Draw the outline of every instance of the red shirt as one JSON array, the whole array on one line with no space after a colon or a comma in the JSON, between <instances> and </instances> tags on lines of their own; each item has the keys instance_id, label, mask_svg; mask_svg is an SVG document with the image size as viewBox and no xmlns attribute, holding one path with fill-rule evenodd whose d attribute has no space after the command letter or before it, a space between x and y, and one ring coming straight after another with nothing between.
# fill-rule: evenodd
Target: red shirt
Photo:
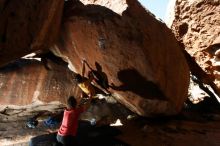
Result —
<instances>
[{"instance_id":1,"label":"red shirt","mask_svg":"<svg viewBox=\"0 0 220 146\"><path fill-rule=\"evenodd\" d=\"M78 125L78 120L81 112L82 113L84 110L84 108L82 107L79 108L67 110L64 111L63 120L62 119L62 124L59 129L58 134L62 136L68 136L66 135L76 136Z\"/></svg>"}]
</instances>

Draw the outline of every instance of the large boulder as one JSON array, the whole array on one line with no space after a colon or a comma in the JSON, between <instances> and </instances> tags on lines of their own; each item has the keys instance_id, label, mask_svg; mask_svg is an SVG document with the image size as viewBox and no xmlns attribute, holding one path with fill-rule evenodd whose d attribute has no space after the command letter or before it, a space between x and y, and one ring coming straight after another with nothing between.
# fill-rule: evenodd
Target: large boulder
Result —
<instances>
[{"instance_id":1,"label":"large boulder","mask_svg":"<svg viewBox=\"0 0 220 146\"><path fill-rule=\"evenodd\" d=\"M54 59L57 57L53 57L53 59L48 59L43 58L43 60L48 60L42 62L38 60L34 59L20 59L0 69L0 99L1 105L0 107L4 106L13 105L19 106L36 105L40 103L45 104L53 102L57 102L60 104L66 103L66 98L70 95L77 95L78 89L71 81L71 71L67 68L67 64L66 64L58 59ZM56 62L52 61L54 60L59 60ZM42 63L46 61L46 64ZM40 57L36 59L41 59Z\"/></svg>"},{"instance_id":2,"label":"large boulder","mask_svg":"<svg viewBox=\"0 0 220 146\"><path fill-rule=\"evenodd\" d=\"M39 50L48 49L54 42L57 38L58 33L60 29L59 30L63 9L63 5L64 1L62 0L19 0L1 0L0 5L0 19L1 17L0 26L0 66L4 65L9 62L16 59L21 57L29 53L38 51Z\"/></svg>"},{"instance_id":3,"label":"large boulder","mask_svg":"<svg viewBox=\"0 0 220 146\"><path fill-rule=\"evenodd\" d=\"M220 9L220 0L199 0L195 1L189 0L177 0L174 9L175 13L174 20L171 27L176 37L180 42L184 44L186 50L195 60L199 65L208 75L206 78L210 81L216 83L218 90L217 92L220 96L220 74L219 70L220 64L219 60L220 56L219 57L220 41L220 17L219 13Z\"/></svg>"},{"instance_id":4,"label":"large boulder","mask_svg":"<svg viewBox=\"0 0 220 146\"><path fill-rule=\"evenodd\" d=\"M69 65L72 71L80 73L82 68L81 60L85 59L93 69L96 69L95 63L100 65L103 72L107 75L109 82L112 86L111 90L112 94L115 98L133 111L144 116L167 115L171 115L180 111L187 96L189 81L189 69L177 41L171 31L165 24L155 19L153 15L141 6L139 2L135 0L121 0L107 1L100 0L96 1L92 0L81 0L81 2L67 2L65 8L61 35L59 41L53 48L53 52L63 58Z\"/></svg>"}]
</instances>

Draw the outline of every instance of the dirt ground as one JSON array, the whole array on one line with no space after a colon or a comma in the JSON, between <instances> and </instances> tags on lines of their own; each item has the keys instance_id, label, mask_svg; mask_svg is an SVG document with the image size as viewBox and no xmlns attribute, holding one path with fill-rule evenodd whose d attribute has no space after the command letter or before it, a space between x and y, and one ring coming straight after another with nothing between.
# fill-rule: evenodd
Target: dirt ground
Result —
<instances>
[{"instance_id":1,"label":"dirt ground","mask_svg":"<svg viewBox=\"0 0 220 146\"><path fill-rule=\"evenodd\" d=\"M88 118L96 112L97 117L101 118L93 128L88 128L79 129L79 131L85 135L79 140L83 142L84 146L90 145L91 146L148 146L197 146L220 146L220 112L219 103L206 100L208 101L203 103L194 105L189 103L180 114L175 116L170 117L148 118L140 117L136 115L125 118L120 115L130 114L129 112L123 109L120 105L114 104L107 104L102 102L97 104L92 107L94 111L91 113L87 113L85 117ZM25 124L28 117L23 117L22 120L0 121L0 146L27 146L31 138L41 135L53 133L57 131L59 127L59 125L53 128L45 127L41 120L45 120L40 118L38 128L32 129L27 128ZM118 117L123 125L112 128L108 124L113 123L112 117ZM104 107L106 111L103 112ZM86 144L85 141L89 141Z\"/></svg>"},{"instance_id":2,"label":"dirt ground","mask_svg":"<svg viewBox=\"0 0 220 146\"><path fill-rule=\"evenodd\" d=\"M0 123L0 142L2 146L15 145L15 144L19 145L23 144L24 146L28 145L28 141L31 140L29 139L35 136L45 134L49 134L49 133L57 131L57 128L53 128L53 129L47 127L42 124L42 122L39 122L39 124L36 129L31 129L26 127L26 121L13 121L15 122L5 123Z\"/></svg>"},{"instance_id":3,"label":"dirt ground","mask_svg":"<svg viewBox=\"0 0 220 146\"><path fill-rule=\"evenodd\" d=\"M192 114L190 117L174 117L170 119L169 118L161 119L156 119L152 120L146 119L141 121L132 121L128 122L126 126L120 128L124 133L118 137L127 143L132 146L145 146L149 145L158 146L220 146L220 126L219 122L220 118L219 115L206 115L207 117L200 116Z\"/></svg>"},{"instance_id":4,"label":"dirt ground","mask_svg":"<svg viewBox=\"0 0 220 146\"><path fill-rule=\"evenodd\" d=\"M190 113L186 112L174 117L169 117L156 119L152 119L137 117L131 120L122 121L123 126L116 127L121 133L114 137L123 142L122 146L126 145L135 146L143 146L147 145L162 146L216 146L220 145L220 115L216 114L212 114ZM0 142L2 146L24 146L28 145L29 138L39 135L48 134L57 131L57 127L52 129L44 126L41 121L36 129L30 129L25 126L25 121L15 121L17 122L4 123L0 123ZM116 146L117 145L112 144L112 146Z\"/></svg>"}]
</instances>

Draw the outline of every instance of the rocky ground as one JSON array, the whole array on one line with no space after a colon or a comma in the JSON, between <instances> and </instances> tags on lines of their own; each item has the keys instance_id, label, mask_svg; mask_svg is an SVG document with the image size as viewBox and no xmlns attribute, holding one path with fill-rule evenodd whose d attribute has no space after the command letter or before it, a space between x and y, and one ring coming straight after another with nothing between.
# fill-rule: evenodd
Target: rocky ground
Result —
<instances>
[{"instance_id":1,"label":"rocky ground","mask_svg":"<svg viewBox=\"0 0 220 146\"><path fill-rule=\"evenodd\" d=\"M110 119L106 120L100 120L92 131L93 132L88 132L88 128L85 128L81 131L87 131L84 133L89 133L95 137L91 137L93 138L86 137L89 142L90 139L90 145L103 145L104 144L114 146L118 145L122 146L127 145L136 146L149 145L162 146L160 145L169 146L187 146L191 145L196 146L205 146L209 145L212 146L216 146L220 144L220 123L219 125L220 118L218 104L213 100L209 98L195 105L191 104L190 102L186 103L184 110L179 115L171 117L151 118L146 118L135 116L130 115L128 119L121 117L121 123L124 124L113 129L102 126L108 124ZM25 126L25 120L21 121L8 122L4 123L5 122L0 123L0 141L3 146L9 145L22 146L28 145L28 142L30 138L35 136L52 133L56 131L57 127L51 129L51 128L46 127L40 122L37 128L33 129L30 129ZM115 129L119 131L117 134L109 134L109 129L112 133L112 130L115 131ZM85 141L86 139L81 139L81 141ZM98 132L100 135L96 136ZM107 140L105 136L108 136ZM99 139L97 144L97 138Z\"/></svg>"},{"instance_id":2,"label":"rocky ground","mask_svg":"<svg viewBox=\"0 0 220 146\"><path fill-rule=\"evenodd\" d=\"M26 127L26 121L24 120L20 120L22 121L16 121L8 123L0 123L0 142L3 146L10 145L14 145L18 146L20 145L24 146L28 145L28 140L29 142L30 138L35 136L44 134L48 134L57 130L56 128L51 129L51 128L46 127L40 122L37 128L35 129L31 129Z\"/></svg>"},{"instance_id":3,"label":"rocky ground","mask_svg":"<svg viewBox=\"0 0 220 146\"><path fill-rule=\"evenodd\" d=\"M146 121L140 124L134 123L134 121L130 123L124 127L121 127L123 134L119 136L122 140L128 143L133 146L149 145L162 146L160 145L167 146L205 146L209 145L212 146L216 146L220 144L219 135L220 129L219 120L213 120L200 117L202 119L195 119L192 117L188 119L181 119L176 118L172 119L161 119Z\"/></svg>"}]
</instances>

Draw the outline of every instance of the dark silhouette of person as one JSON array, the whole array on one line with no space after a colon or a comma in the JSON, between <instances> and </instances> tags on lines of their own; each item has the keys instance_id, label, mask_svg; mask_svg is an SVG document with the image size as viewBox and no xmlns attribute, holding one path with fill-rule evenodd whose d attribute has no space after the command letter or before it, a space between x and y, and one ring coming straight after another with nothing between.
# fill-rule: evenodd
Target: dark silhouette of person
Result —
<instances>
[{"instance_id":1,"label":"dark silhouette of person","mask_svg":"<svg viewBox=\"0 0 220 146\"><path fill-rule=\"evenodd\" d=\"M157 85L151 81L146 80L136 69L126 69L119 72L118 73L118 78L122 83L122 85L116 86L112 83L111 86L112 89L122 91L130 91L136 94L137 94L142 97L147 98L152 98L164 99L165 97L163 93Z\"/></svg>"},{"instance_id":2,"label":"dark silhouette of person","mask_svg":"<svg viewBox=\"0 0 220 146\"><path fill-rule=\"evenodd\" d=\"M94 78L93 80L95 81L96 85L100 86L100 87L105 94L110 94L109 90L108 92L109 85L107 76L102 70L102 69L101 65L97 62L95 62L96 70L92 69L88 63L84 60L85 64L87 65L90 70L88 73L89 78L91 76L95 77Z\"/></svg>"}]
</instances>

